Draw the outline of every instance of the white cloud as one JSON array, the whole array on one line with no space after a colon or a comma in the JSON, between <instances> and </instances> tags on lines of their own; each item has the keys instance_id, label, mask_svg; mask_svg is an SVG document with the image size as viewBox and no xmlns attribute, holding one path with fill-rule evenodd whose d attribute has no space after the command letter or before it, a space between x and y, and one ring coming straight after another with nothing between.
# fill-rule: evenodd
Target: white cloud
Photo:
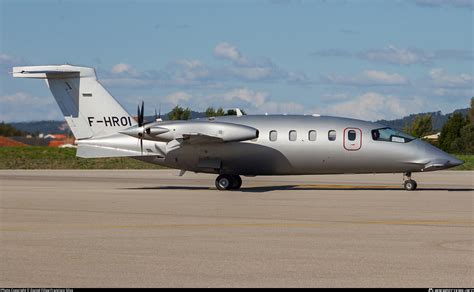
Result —
<instances>
[{"instance_id":1,"label":"white cloud","mask_svg":"<svg viewBox=\"0 0 474 292\"><path fill-rule=\"evenodd\" d=\"M405 84L407 83L407 79L399 74L396 73L392 74L387 73L382 71L369 70L364 72L364 75L370 80L381 82L387 84Z\"/></svg>"},{"instance_id":2,"label":"white cloud","mask_svg":"<svg viewBox=\"0 0 474 292\"><path fill-rule=\"evenodd\" d=\"M285 114L301 114L305 111L305 107L298 103L291 101L279 101L271 100L269 92L253 90L246 88L238 88L228 91L211 95L201 100L198 97L200 104L207 104L216 107L232 108L237 107L242 108L248 112L254 113Z\"/></svg>"},{"instance_id":3,"label":"white cloud","mask_svg":"<svg viewBox=\"0 0 474 292\"><path fill-rule=\"evenodd\" d=\"M240 88L238 89L234 89L230 91L220 94L218 94L214 97L220 97L228 102L235 100L240 100L245 102L257 108L264 104L266 100L270 93L259 91L254 91L247 88Z\"/></svg>"},{"instance_id":4,"label":"white cloud","mask_svg":"<svg viewBox=\"0 0 474 292\"><path fill-rule=\"evenodd\" d=\"M118 63L112 67L111 72L114 74L126 74L132 76L137 76L138 74L136 70L130 65L125 63Z\"/></svg>"},{"instance_id":5,"label":"white cloud","mask_svg":"<svg viewBox=\"0 0 474 292\"><path fill-rule=\"evenodd\" d=\"M326 93L321 96L320 99L324 101L340 101L348 99L352 97L348 94L346 93Z\"/></svg>"},{"instance_id":6,"label":"white cloud","mask_svg":"<svg viewBox=\"0 0 474 292\"><path fill-rule=\"evenodd\" d=\"M0 52L0 74L5 74L12 71L12 67L15 66L19 66L24 65L28 63L24 58L19 57L10 55L3 53Z\"/></svg>"},{"instance_id":7,"label":"white cloud","mask_svg":"<svg viewBox=\"0 0 474 292\"><path fill-rule=\"evenodd\" d=\"M421 64L428 64L435 57L435 53L430 53L423 50L417 49L412 49L400 48L393 45L389 45L388 47L381 49L374 49L361 52L357 55L361 58L371 61L379 62L402 65Z\"/></svg>"},{"instance_id":8,"label":"white cloud","mask_svg":"<svg viewBox=\"0 0 474 292\"><path fill-rule=\"evenodd\" d=\"M407 100L403 100L397 96L385 95L373 92L369 92L356 97L350 100L330 105L323 110L326 114L338 116L343 116L366 120L374 120L396 118L401 117L409 113L420 111L422 110L423 103L422 99L418 97L414 97Z\"/></svg>"},{"instance_id":9,"label":"white cloud","mask_svg":"<svg viewBox=\"0 0 474 292\"><path fill-rule=\"evenodd\" d=\"M226 59L230 60L240 65L244 65L248 63L247 59L243 56L237 48L237 47L226 42L220 42L214 49L214 55L219 58Z\"/></svg>"},{"instance_id":10,"label":"white cloud","mask_svg":"<svg viewBox=\"0 0 474 292\"><path fill-rule=\"evenodd\" d=\"M0 65L20 65L20 64L25 62L26 61L22 58L14 56L8 55L9 54L0 53Z\"/></svg>"},{"instance_id":11,"label":"white cloud","mask_svg":"<svg viewBox=\"0 0 474 292\"><path fill-rule=\"evenodd\" d=\"M279 72L275 68L269 67L260 67L256 66L254 67L236 67L228 69L228 73L232 76L236 78L245 80L254 81L274 79L278 78L280 76Z\"/></svg>"},{"instance_id":12,"label":"white cloud","mask_svg":"<svg viewBox=\"0 0 474 292\"><path fill-rule=\"evenodd\" d=\"M52 96L42 97L33 96L24 92L16 92L18 93L0 96L0 121L14 122L36 120L57 120L62 118L62 114L53 97Z\"/></svg>"},{"instance_id":13,"label":"white cloud","mask_svg":"<svg viewBox=\"0 0 474 292\"><path fill-rule=\"evenodd\" d=\"M371 49L355 52L345 49L332 48L320 50L310 53L311 56L325 57L356 57L373 62L386 63L400 65L406 65L419 64L426 65L432 63L433 61L447 59L461 61L470 61L474 59L474 55L472 50L468 50L456 48L451 48L431 51L418 48L402 48L394 45L390 45L384 48L379 48Z\"/></svg>"},{"instance_id":14,"label":"white cloud","mask_svg":"<svg viewBox=\"0 0 474 292\"><path fill-rule=\"evenodd\" d=\"M462 87L460 88L470 87L472 88L474 84L472 75L464 73L457 75L451 75L447 73L442 69L436 68L429 71L429 77L432 82L434 86L441 87Z\"/></svg>"},{"instance_id":15,"label":"white cloud","mask_svg":"<svg viewBox=\"0 0 474 292\"><path fill-rule=\"evenodd\" d=\"M474 88L435 88L433 92L435 96L447 98L463 98L470 97L474 96Z\"/></svg>"},{"instance_id":16,"label":"white cloud","mask_svg":"<svg viewBox=\"0 0 474 292\"><path fill-rule=\"evenodd\" d=\"M120 87L126 87L135 88L149 86L153 84L153 82L149 80L139 78L129 77L125 77L121 78L106 78L100 79L103 84L107 86Z\"/></svg>"},{"instance_id":17,"label":"white cloud","mask_svg":"<svg viewBox=\"0 0 474 292\"><path fill-rule=\"evenodd\" d=\"M290 72L280 68L274 64L271 60L264 59L249 61L239 53L233 53L233 49L225 47L229 51L224 55L225 49L218 49L220 55L228 56L228 60L233 60L232 64L224 66L210 66L205 64L198 60L192 60L182 59L170 63L163 69L143 72L139 72L130 65L122 63L116 65L109 71L104 73L105 77L102 78L105 84L110 86L125 87L163 86L178 87L222 88L227 84L233 82L274 82L279 81L291 84L304 84L309 82L307 76L301 72Z\"/></svg>"},{"instance_id":18,"label":"white cloud","mask_svg":"<svg viewBox=\"0 0 474 292\"><path fill-rule=\"evenodd\" d=\"M474 6L474 1L472 0L414 0L415 3L420 6L430 7L449 6L460 8L471 8L471 10Z\"/></svg>"},{"instance_id":19,"label":"white cloud","mask_svg":"<svg viewBox=\"0 0 474 292\"><path fill-rule=\"evenodd\" d=\"M191 96L191 95L185 92L179 91L181 92L177 92L167 95L165 98L165 100L174 105L178 105L182 102L187 102L190 100Z\"/></svg>"},{"instance_id":20,"label":"white cloud","mask_svg":"<svg viewBox=\"0 0 474 292\"><path fill-rule=\"evenodd\" d=\"M300 114L304 113L305 109L306 108L302 105L294 102L286 102L268 101L263 104L258 108L258 112L263 113L273 113L294 114Z\"/></svg>"},{"instance_id":21,"label":"white cloud","mask_svg":"<svg viewBox=\"0 0 474 292\"><path fill-rule=\"evenodd\" d=\"M388 73L383 71L371 70L367 70L357 75L353 76L332 75L324 76L321 78L323 82L333 84L341 85L364 86L387 85L405 85L409 83L409 80L405 77L397 73Z\"/></svg>"},{"instance_id":22,"label":"white cloud","mask_svg":"<svg viewBox=\"0 0 474 292\"><path fill-rule=\"evenodd\" d=\"M237 47L226 42L221 42L214 49L214 55L218 58L232 61L232 67L225 67L215 71L218 75L214 77L233 80L244 81L257 81L264 82L280 80L290 83L304 83L308 82L308 79L304 73L298 73L290 72L280 68L269 59L267 58L251 59L245 56L239 51Z\"/></svg>"}]
</instances>

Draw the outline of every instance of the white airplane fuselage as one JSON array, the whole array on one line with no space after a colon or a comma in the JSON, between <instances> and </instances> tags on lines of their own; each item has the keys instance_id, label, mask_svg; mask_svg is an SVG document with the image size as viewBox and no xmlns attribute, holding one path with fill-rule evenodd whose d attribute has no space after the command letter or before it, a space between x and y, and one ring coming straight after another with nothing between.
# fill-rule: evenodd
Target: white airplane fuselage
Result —
<instances>
[{"instance_id":1,"label":"white airplane fuselage","mask_svg":"<svg viewBox=\"0 0 474 292\"><path fill-rule=\"evenodd\" d=\"M230 116L182 121L159 121L145 124L143 116L144 108L138 109L138 122L134 120L98 81L93 68L64 65L13 67L13 77L45 79L77 141L78 147L77 156L87 158L110 157L129 157L185 171L189 171L219 174L215 184L218 189L239 189L242 182L239 176L364 173L404 173L407 177L405 188L409 190L416 189L416 183L410 179L411 172L428 171L450 168L463 162L425 142L379 124L353 119L323 116L268 115Z\"/></svg>"}]
</instances>

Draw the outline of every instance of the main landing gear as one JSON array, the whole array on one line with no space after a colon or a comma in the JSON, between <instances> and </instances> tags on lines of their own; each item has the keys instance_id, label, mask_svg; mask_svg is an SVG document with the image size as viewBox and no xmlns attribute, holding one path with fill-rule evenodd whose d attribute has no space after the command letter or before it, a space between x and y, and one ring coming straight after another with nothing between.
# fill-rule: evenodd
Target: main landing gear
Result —
<instances>
[{"instance_id":1,"label":"main landing gear","mask_svg":"<svg viewBox=\"0 0 474 292\"><path fill-rule=\"evenodd\" d=\"M416 190L417 186L417 185L416 181L411 179L411 172L406 172L408 173L404 173L403 179L404 181L404 186L405 190L410 191Z\"/></svg>"},{"instance_id":2,"label":"main landing gear","mask_svg":"<svg viewBox=\"0 0 474 292\"><path fill-rule=\"evenodd\" d=\"M230 175L222 174L224 175L219 175L216 179L215 184L218 190L236 190L240 188L242 184L242 180L239 175Z\"/></svg>"}]
</instances>

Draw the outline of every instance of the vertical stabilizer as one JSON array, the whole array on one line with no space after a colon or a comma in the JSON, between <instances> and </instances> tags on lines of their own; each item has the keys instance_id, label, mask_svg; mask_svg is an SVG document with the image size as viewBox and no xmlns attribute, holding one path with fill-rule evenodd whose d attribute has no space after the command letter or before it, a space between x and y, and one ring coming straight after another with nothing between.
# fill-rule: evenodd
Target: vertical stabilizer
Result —
<instances>
[{"instance_id":1,"label":"vertical stabilizer","mask_svg":"<svg viewBox=\"0 0 474 292\"><path fill-rule=\"evenodd\" d=\"M13 67L13 76L21 78L30 78L45 79L48 86L51 91L76 139L82 139L107 136L136 125L135 121L124 109L110 94L97 79L94 68L72 66L70 65L59 65L57 66L39 66L17 67Z\"/></svg>"}]
</instances>

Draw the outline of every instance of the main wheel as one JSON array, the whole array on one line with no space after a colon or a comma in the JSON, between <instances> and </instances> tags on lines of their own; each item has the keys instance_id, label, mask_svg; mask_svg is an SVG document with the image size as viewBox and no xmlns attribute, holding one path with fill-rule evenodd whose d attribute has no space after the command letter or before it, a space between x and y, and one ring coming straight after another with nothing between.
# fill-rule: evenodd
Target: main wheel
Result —
<instances>
[{"instance_id":1,"label":"main wheel","mask_svg":"<svg viewBox=\"0 0 474 292\"><path fill-rule=\"evenodd\" d=\"M405 190L410 191L416 190L417 186L417 185L416 181L412 180L407 180L404 182L404 186Z\"/></svg>"},{"instance_id":2,"label":"main wheel","mask_svg":"<svg viewBox=\"0 0 474 292\"><path fill-rule=\"evenodd\" d=\"M242 180L240 176L238 175L233 175L232 178L232 184L231 189L240 189L240 188L242 184Z\"/></svg>"},{"instance_id":3,"label":"main wheel","mask_svg":"<svg viewBox=\"0 0 474 292\"><path fill-rule=\"evenodd\" d=\"M216 179L215 184L218 190L227 190L231 189L234 180L232 176L228 175L219 175Z\"/></svg>"}]
</instances>

